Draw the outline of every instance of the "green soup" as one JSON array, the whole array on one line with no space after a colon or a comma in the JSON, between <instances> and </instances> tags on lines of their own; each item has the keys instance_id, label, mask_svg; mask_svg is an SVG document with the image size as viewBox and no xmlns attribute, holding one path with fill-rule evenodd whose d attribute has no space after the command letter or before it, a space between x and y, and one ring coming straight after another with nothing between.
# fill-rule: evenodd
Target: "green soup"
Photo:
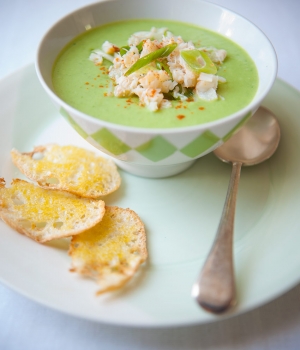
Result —
<instances>
[{"instance_id":1,"label":"green soup","mask_svg":"<svg viewBox=\"0 0 300 350\"><path fill-rule=\"evenodd\" d=\"M102 120L122 125L149 128L175 128L185 126L192 126L217 120L233 113L246 106L253 98L258 86L258 75L256 67L249 55L240 47L230 40L214 32L192 25L180 22L160 20L131 20L112 23L89 30L72 40L60 53L53 67L53 86L59 97L70 105L85 113ZM227 50L227 57L218 70L218 75L226 78L227 82L219 85L217 92L223 99L208 101L201 100L193 101L172 101L172 108L164 109L153 112L139 105L138 97L122 98L107 95L112 82L107 73L111 62L104 60L102 66L97 66L88 59L91 51L101 47L103 42L107 40L119 46L127 45L127 40L134 32L150 30L151 27L161 28L166 27L176 36L180 35L185 41L191 41L200 46L210 46Z\"/></svg>"}]
</instances>

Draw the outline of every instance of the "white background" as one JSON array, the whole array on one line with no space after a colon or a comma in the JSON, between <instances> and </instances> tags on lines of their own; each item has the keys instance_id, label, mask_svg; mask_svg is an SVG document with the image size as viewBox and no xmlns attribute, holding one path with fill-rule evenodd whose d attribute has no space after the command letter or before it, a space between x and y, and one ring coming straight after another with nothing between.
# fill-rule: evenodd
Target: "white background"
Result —
<instances>
[{"instance_id":1,"label":"white background","mask_svg":"<svg viewBox=\"0 0 300 350\"><path fill-rule=\"evenodd\" d=\"M37 304L19 295L0 283L0 350L29 350L60 349L73 350L86 349L90 350L99 349L111 350L122 349L134 350L139 349L220 349L225 350L244 349L300 350L300 285L274 301L257 309L229 320L200 326L166 329L135 329L99 324L71 317ZM49 1L27 0L0 0L0 78L29 63L34 61L38 44L44 32L57 20L69 12L90 2L86 0L53 0ZM273 44L278 56L279 65L278 76L300 90L299 60L300 56L300 1L296 0L219 0L213 2L228 8L248 18L266 34Z\"/></svg>"}]
</instances>

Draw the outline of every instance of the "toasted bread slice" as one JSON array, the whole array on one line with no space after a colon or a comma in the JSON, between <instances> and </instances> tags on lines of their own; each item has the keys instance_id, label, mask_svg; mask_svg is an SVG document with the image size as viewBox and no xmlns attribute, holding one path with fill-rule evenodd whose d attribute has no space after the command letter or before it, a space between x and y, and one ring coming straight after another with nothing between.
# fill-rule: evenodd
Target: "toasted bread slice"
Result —
<instances>
[{"instance_id":1,"label":"toasted bread slice","mask_svg":"<svg viewBox=\"0 0 300 350\"><path fill-rule=\"evenodd\" d=\"M98 294L114 290L122 287L126 282L130 280L137 270L141 263L145 261L147 257L146 238L144 226L142 222L136 213L129 209L124 209L117 207L108 207L107 205L105 214L101 222L92 228L79 235L72 237L69 253L72 259L72 265L71 270L90 277L96 280L100 287L97 293Z\"/></svg>"},{"instance_id":2,"label":"toasted bread slice","mask_svg":"<svg viewBox=\"0 0 300 350\"><path fill-rule=\"evenodd\" d=\"M10 187L6 188L4 179L0 179L0 218L13 228L22 233L39 242L44 242L59 238L75 235L90 228L98 223L102 218L105 212L105 203L101 200L89 199L76 196L67 192L43 189L31 183L18 179L14 179Z\"/></svg>"},{"instance_id":3,"label":"toasted bread slice","mask_svg":"<svg viewBox=\"0 0 300 350\"><path fill-rule=\"evenodd\" d=\"M18 167L20 171L30 179L37 182L39 186L45 188L63 190L81 196L91 198L96 198L107 195L119 188L121 181L116 165L112 160L99 156L92 152L85 149L73 146L60 146L53 143L48 145L35 147L33 151L29 153L21 153L14 148L11 152L13 163Z\"/></svg>"}]
</instances>

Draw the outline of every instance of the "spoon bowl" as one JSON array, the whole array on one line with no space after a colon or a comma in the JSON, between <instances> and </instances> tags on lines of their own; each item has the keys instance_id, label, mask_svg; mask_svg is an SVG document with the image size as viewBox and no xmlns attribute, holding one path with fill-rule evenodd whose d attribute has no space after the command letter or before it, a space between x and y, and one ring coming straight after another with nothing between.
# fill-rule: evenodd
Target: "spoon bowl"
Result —
<instances>
[{"instance_id":1,"label":"spoon bowl","mask_svg":"<svg viewBox=\"0 0 300 350\"><path fill-rule=\"evenodd\" d=\"M232 163L232 172L222 215L215 240L211 250L205 262L198 280L194 284L192 290L192 296L197 300L198 304L206 310L217 314L226 311L236 303L235 294L236 296L235 285L233 254L233 239L235 210L239 179L242 166L248 166L258 164L266 160L272 156L277 149L280 139L280 128L277 120L272 112L262 107L260 107L250 120L228 141L214 151L215 155L224 162Z\"/></svg>"},{"instance_id":2,"label":"spoon bowl","mask_svg":"<svg viewBox=\"0 0 300 350\"><path fill-rule=\"evenodd\" d=\"M229 163L240 162L244 166L249 166L258 164L270 158L276 150L278 146L280 138L280 128L277 120L274 115L270 111L263 107L260 107L250 120L234 135L225 143L214 151L214 154L223 161Z\"/></svg>"}]
</instances>

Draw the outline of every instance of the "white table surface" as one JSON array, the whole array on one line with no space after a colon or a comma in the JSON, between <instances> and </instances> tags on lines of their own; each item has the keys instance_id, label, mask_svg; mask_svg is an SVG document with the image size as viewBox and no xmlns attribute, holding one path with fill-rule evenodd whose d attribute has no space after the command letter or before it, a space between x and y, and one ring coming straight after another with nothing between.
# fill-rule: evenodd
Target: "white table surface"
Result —
<instances>
[{"instance_id":1,"label":"white table surface","mask_svg":"<svg viewBox=\"0 0 300 350\"><path fill-rule=\"evenodd\" d=\"M165 329L136 329L100 324L72 317L42 306L16 293L4 285L0 283L0 350L31 350L58 349L73 350L86 349L90 350L97 349L113 350L120 349L217 349L228 350L239 349L248 350L252 349L295 350L300 349L300 285L268 304L242 315L227 320L205 325ZM53 0L49 1L35 0L0 0L0 79L19 68L34 61L38 44L44 32L57 20L69 12L90 2L86 0ZM278 55L279 65L278 76L300 90L300 36L300 0L253 0L249 1L233 0L218 0L213 1L246 17L262 29L272 42Z\"/></svg>"}]
</instances>

